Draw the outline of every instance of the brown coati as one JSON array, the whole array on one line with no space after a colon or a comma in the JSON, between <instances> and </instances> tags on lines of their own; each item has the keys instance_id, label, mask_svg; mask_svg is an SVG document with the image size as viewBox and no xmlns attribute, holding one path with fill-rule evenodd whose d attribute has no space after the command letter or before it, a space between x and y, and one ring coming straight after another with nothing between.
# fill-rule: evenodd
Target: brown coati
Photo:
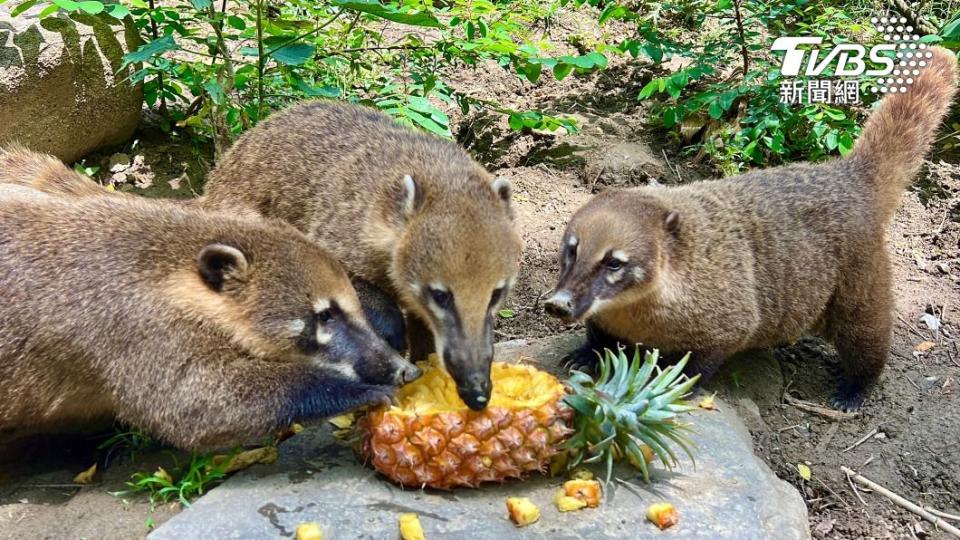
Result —
<instances>
[{"instance_id":1,"label":"brown coati","mask_svg":"<svg viewBox=\"0 0 960 540\"><path fill-rule=\"evenodd\" d=\"M491 391L489 372L493 351L493 316L515 279L522 245L510 212L511 186L505 179L495 179L455 144L402 127L386 115L367 108L345 104L312 102L298 105L273 116L239 138L208 177L203 207L233 209L246 207L290 223L332 251L355 280L361 295L398 303L406 313L412 358L418 360L437 349L457 384L461 398L473 409L484 408ZM374 326L394 344L402 344L404 322L396 309L393 316L373 310L367 312Z\"/></svg>"},{"instance_id":2,"label":"brown coati","mask_svg":"<svg viewBox=\"0 0 960 540\"><path fill-rule=\"evenodd\" d=\"M0 184L0 336L0 433L4 438L40 432L112 416L137 426L167 442L186 448L212 447L252 441L300 418L337 414L360 405L389 399L394 385L416 377L420 372L397 354L370 329L345 270L326 252L287 224L187 209L175 204L132 197L72 197L48 194L20 185Z\"/></svg>"},{"instance_id":3,"label":"brown coati","mask_svg":"<svg viewBox=\"0 0 960 540\"><path fill-rule=\"evenodd\" d=\"M752 172L730 179L699 182L677 187L653 186L603 192L574 214L562 239L560 280L545 305L548 312L563 319L588 321L588 343L573 355L572 364L589 368L596 358L593 350L615 341L657 347L669 353L693 352L692 370L710 376L725 359L737 351L788 343L812 329L834 343L840 356L841 381L832 403L842 410L857 410L880 374L889 351L892 323L891 269L884 243L884 232L906 187L917 173L939 125L952 102L957 82L956 60L949 51L933 47L933 56L906 93L886 96L869 119L850 156L819 164L799 164Z\"/></svg>"}]
</instances>

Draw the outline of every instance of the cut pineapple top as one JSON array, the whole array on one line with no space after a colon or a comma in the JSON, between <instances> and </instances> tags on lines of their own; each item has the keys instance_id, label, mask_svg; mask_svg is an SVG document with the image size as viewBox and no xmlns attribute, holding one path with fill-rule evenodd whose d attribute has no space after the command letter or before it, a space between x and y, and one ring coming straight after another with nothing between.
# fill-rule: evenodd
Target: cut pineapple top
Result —
<instances>
[{"instance_id":1,"label":"cut pineapple top","mask_svg":"<svg viewBox=\"0 0 960 540\"><path fill-rule=\"evenodd\" d=\"M564 387L559 380L550 374L525 365L494 362L491 371L493 388L489 407L497 407L510 409L535 409L557 399L558 395L565 393ZM390 408L389 413L419 416L444 412L464 412L468 409L458 396L455 383L443 367L437 355L431 355L429 361L421 364L424 374L414 382L403 387L397 393L397 400L399 404Z\"/></svg>"}]
</instances>

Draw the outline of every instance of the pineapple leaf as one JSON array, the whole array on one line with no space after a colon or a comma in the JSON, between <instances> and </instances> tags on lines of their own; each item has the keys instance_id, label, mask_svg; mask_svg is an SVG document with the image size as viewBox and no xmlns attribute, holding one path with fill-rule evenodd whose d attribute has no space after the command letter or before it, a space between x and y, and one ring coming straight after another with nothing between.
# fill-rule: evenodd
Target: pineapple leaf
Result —
<instances>
[{"instance_id":1,"label":"pineapple leaf","mask_svg":"<svg viewBox=\"0 0 960 540\"><path fill-rule=\"evenodd\" d=\"M567 383L572 393L564 399L575 412L575 435L564 445L570 457L567 463L568 470L583 464L603 464L607 470L606 482L612 478L613 465L625 457L642 473L645 481L649 481L649 471L641 445L648 446L665 467L671 468L679 464L677 455L670 446L677 445L693 461L690 441L679 432L689 430L687 425L677 421L677 416L694 408L683 401L697 382L699 377L689 378L682 372L689 358L687 354L678 364L662 369L658 366L659 350L649 351L642 355L637 347L630 356L621 348L616 351L606 349L599 362L598 376L592 378L585 373L574 372Z\"/></svg>"}]
</instances>

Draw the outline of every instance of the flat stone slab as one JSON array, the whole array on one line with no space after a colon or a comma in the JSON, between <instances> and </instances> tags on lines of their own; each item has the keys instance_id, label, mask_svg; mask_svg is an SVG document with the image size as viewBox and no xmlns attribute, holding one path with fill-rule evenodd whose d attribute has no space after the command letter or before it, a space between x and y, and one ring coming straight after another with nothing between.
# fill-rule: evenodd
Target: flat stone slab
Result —
<instances>
[{"instance_id":1,"label":"flat stone slab","mask_svg":"<svg viewBox=\"0 0 960 540\"><path fill-rule=\"evenodd\" d=\"M777 478L765 464L753 454L750 435L727 403L718 400L716 411L696 411L687 418L694 430L696 467L685 457L677 470L667 472L656 463L649 486L634 470L623 466L615 472L618 479L600 508L560 514L552 500L563 479L536 475L527 480L447 492L432 490L402 490L358 462L351 449L332 437L329 425L312 426L281 445L279 462L238 473L152 533L149 540L196 538L292 538L298 523L316 521L324 530L324 539L368 538L373 539L398 538L398 519L401 513L418 512L428 539L587 539L618 538L799 539L810 538L805 504L795 488ZM508 496L527 496L542 509L541 520L527 527L518 529L508 520L505 503ZM644 518L649 504L671 501L680 513L680 524L662 532ZM555 340L550 343L511 343L501 348L497 358L506 359L531 351L546 362L554 360L548 349L558 346Z\"/></svg>"}]
</instances>

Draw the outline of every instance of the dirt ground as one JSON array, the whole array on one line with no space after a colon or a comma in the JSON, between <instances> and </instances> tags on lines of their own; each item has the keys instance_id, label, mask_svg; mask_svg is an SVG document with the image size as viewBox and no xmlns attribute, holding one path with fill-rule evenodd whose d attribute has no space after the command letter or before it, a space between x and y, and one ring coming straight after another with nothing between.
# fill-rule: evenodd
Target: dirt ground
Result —
<instances>
[{"instance_id":1,"label":"dirt ground","mask_svg":"<svg viewBox=\"0 0 960 540\"><path fill-rule=\"evenodd\" d=\"M733 393L753 434L756 452L783 478L801 490L809 506L811 530L816 538L947 538L946 534L875 493L853 490L839 467L848 466L907 499L957 515L960 510L960 324L960 154L934 154L915 186L907 193L890 229L888 246L894 262L897 323L889 363L878 387L857 416L837 420L797 408L788 399L802 399L825 407L832 387L830 368L836 361L835 352L813 338L773 351L776 376L762 379L748 361L722 375L752 398ZM637 174L624 176L629 183L679 183L714 176L710 168L678 153L679 143L647 127L646 110L634 98L651 73L644 65L617 63L601 74L530 85L499 69L484 67L454 74L453 87L476 90L513 108L534 107L577 117L583 128L579 135L517 134L509 131L503 118L482 114L455 117L457 139L494 172L514 180L514 205L525 242L520 278L507 304L515 316L498 321L497 339L535 338L566 332L582 332L582 328L564 326L545 316L538 301L556 280L558 243L569 215L612 177L602 159L623 142L635 143L630 157ZM161 452L143 453L134 460L117 457L91 487L71 487L70 479L98 459L93 440L75 440L55 447L59 451L0 465L0 538L126 538L143 536L151 524L160 524L178 510L172 505L153 508L142 496L113 496L134 471L149 471L172 458ZM211 159L209 149L175 141L149 130L141 133L135 146L119 149L131 156L132 165L124 170L127 190L137 175L150 178L149 194L189 196L198 190ZM109 179L109 152L86 160L88 165L104 163L99 179ZM811 480L801 479L797 467L800 462L811 467ZM922 317L943 324L933 331Z\"/></svg>"}]
</instances>

